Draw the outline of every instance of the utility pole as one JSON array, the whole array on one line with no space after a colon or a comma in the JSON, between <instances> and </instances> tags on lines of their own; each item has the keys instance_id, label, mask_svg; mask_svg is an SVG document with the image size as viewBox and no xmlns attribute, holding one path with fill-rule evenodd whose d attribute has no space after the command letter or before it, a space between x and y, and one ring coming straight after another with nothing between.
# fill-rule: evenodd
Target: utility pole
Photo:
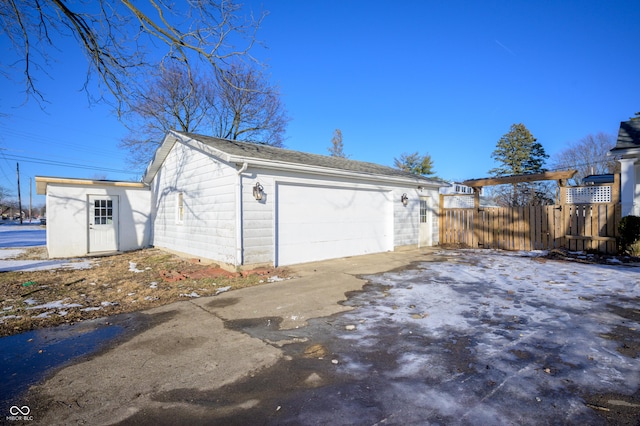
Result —
<instances>
[{"instance_id":1,"label":"utility pole","mask_svg":"<svg viewBox=\"0 0 640 426\"><path fill-rule=\"evenodd\" d=\"M23 224L22 213L21 195L20 190L20 180L19 167L19 163L17 163L17 178L18 194L18 198L19 210L20 224Z\"/></svg>"},{"instance_id":2,"label":"utility pole","mask_svg":"<svg viewBox=\"0 0 640 426\"><path fill-rule=\"evenodd\" d=\"M31 224L32 218L32 177L30 177L30 189L29 208L29 221Z\"/></svg>"}]
</instances>

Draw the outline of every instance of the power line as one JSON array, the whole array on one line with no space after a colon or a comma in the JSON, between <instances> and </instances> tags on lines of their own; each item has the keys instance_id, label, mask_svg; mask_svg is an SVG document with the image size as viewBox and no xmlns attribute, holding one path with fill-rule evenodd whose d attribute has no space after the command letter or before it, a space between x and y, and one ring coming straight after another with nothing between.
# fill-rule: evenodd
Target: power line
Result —
<instances>
[{"instance_id":1,"label":"power line","mask_svg":"<svg viewBox=\"0 0 640 426\"><path fill-rule=\"evenodd\" d=\"M79 169L84 169L98 171L117 173L128 174L132 174L131 170L122 170L114 169L103 167L99 167L65 162L49 160L39 158L15 155L11 154L5 154L2 156L6 159L14 160L31 163L42 164L54 166L65 167Z\"/></svg>"},{"instance_id":2,"label":"power line","mask_svg":"<svg viewBox=\"0 0 640 426\"><path fill-rule=\"evenodd\" d=\"M25 140L26 143L30 143L43 145L60 147L62 146L71 148L75 151L85 152L113 158L119 158L119 156L114 155L113 151L102 149L97 149L91 145L91 147L86 144L77 144L65 142L59 139L27 132L10 128L0 123L3 135L15 139ZM21 150L11 149L18 152ZM20 145L24 146L25 142Z\"/></svg>"}]
</instances>

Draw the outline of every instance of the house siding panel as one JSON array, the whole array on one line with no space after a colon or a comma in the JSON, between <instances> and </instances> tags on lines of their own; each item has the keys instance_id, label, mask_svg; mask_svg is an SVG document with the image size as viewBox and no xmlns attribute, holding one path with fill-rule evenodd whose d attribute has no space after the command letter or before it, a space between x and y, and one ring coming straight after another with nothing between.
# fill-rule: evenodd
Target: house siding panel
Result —
<instances>
[{"instance_id":1,"label":"house siding panel","mask_svg":"<svg viewBox=\"0 0 640 426\"><path fill-rule=\"evenodd\" d=\"M243 230L244 264L273 264L275 243L274 238L274 223L275 193L274 178L272 174L256 171L254 177L243 177L243 191L242 195L243 209ZM264 194L262 200L256 201L253 195L253 187L258 182L262 185Z\"/></svg>"},{"instance_id":2,"label":"house siding panel","mask_svg":"<svg viewBox=\"0 0 640 426\"><path fill-rule=\"evenodd\" d=\"M419 197L417 191L404 188L396 188L393 193L394 219L394 246L398 247L418 244L419 232ZM401 196L406 193L409 198L407 206L404 206L401 201Z\"/></svg>"},{"instance_id":3,"label":"house siding panel","mask_svg":"<svg viewBox=\"0 0 640 426\"><path fill-rule=\"evenodd\" d=\"M160 172L156 176L153 182L155 196L153 202L156 211L154 224L153 245L229 264L235 264L236 229L235 192L238 178L234 167L177 142L167 157ZM182 223L178 223L177 212L178 193L183 193L184 214Z\"/></svg>"}]
</instances>

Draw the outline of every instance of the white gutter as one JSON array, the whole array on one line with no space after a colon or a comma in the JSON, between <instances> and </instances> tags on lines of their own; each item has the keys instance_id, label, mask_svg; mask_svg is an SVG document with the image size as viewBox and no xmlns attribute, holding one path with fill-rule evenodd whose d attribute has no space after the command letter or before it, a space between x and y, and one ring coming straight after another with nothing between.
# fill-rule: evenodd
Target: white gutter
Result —
<instances>
[{"instance_id":1,"label":"white gutter","mask_svg":"<svg viewBox=\"0 0 640 426\"><path fill-rule=\"evenodd\" d=\"M248 163L245 161L240 169L237 170L236 195L236 266L239 266L243 264L243 219L242 214L243 210L242 205L243 201L242 192L242 178L241 174L248 169Z\"/></svg>"}]
</instances>

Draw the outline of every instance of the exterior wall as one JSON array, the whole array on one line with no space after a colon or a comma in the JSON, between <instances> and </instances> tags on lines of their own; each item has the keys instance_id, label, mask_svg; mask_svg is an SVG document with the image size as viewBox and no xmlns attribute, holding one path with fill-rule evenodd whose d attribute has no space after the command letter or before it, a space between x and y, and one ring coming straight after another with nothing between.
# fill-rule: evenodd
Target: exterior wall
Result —
<instances>
[{"instance_id":1,"label":"exterior wall","mask_svg":"<svg viewBox=\"0 0 640 426\"><path fill-rule=\"evenodd\" d=\"M243 213L242 224L243 264L273 264L275 257L275 206L276 198L275 183L277 176L268 172L262 171L249 170L242 177L242 199ZM258 181L263 188L263 198L259 201L255 200L253 193L253 187Z\"/></svg>"},{"instance_id":2,"label":"exterior wall","mask_svg":"<svg viewBox=\"0 0 640 426\"><path fill-rule=\"evenodd\" d=\"M622 216L635 215L640 217L640 161L638 161L638 157L629 156L629 158L625 158L618 160L621 164L620 181L620 198L622 210Z\"/></svg>"},{"instance_id":3,"label":"exterior wall","mask_svg":"<svg viewBox=\"0 0 640 426\"><path fill-rule=\"evenodd\" d=\"M55 258L84 256L88 254L89 244L88 226L89 214L88 196L93 195L102 195L117 196L119 200L118 215L118 251L126 251L138 249L149 246L150 234L150 220L149 213L151 192L145 188L136 189L110 186L88 185L54 184L50 183L47 186L46 202L47 212L47 246L49 257Z\"/></svg>"},{"instance_id":4,"label":"exterior wall","mask_svg":"<svg viewBox=\"0 0 640 426\"><path fill-rule=\"evenodd\" d=\"M418 245L419 241L419 219L420 205L419 192L415 188L411 189L405 188L395 188L392 195L394 214L394 247L413 245ZM405 192L408 197L407 207L401 203L401 197Z\"/></svg>"},{"instance_id":5,"label":"exterior wall","mask_svg":"<svg viewBox=\"0 0 640 426\"><path fill-rule=\"evenodd\" d=\"M232 265L236 264L236 194L239 178L234 166L217 160L197 149L176 143L151 184L153 196L152 201L153 233L152 245ZM179 193L183 194L184 213L182 223L178 221L177 205Z\"/></svg>"},{"instance_id":6,"label":"exterior wall","mask_svg":"<svg viewBox=\"0 0 640 426\"><path fill-rule=\"evenodd\" d=\"M275 258L276 206L276 186L277 182L346 187L386 191L391 193L393 216L393 247L419 245L419 230L420 196L431 196L432 218L437 223L438 201L438 189L424 189L418 190L415 186L409 187L376 184L366 180L331 177L323 177L306 173L282 172L249 167L242 175L242 191L243 213L242 224L243 264L273 264ZM253 187L258 181L264 189L264 195L262 201L256 201L252 195ZM438 241L438 229L436 225L432 230L432 239L434 246ZM401 203L400 199L403 193L407 193L409 201L406 207Z\"/></svg>"}]
</instances>

